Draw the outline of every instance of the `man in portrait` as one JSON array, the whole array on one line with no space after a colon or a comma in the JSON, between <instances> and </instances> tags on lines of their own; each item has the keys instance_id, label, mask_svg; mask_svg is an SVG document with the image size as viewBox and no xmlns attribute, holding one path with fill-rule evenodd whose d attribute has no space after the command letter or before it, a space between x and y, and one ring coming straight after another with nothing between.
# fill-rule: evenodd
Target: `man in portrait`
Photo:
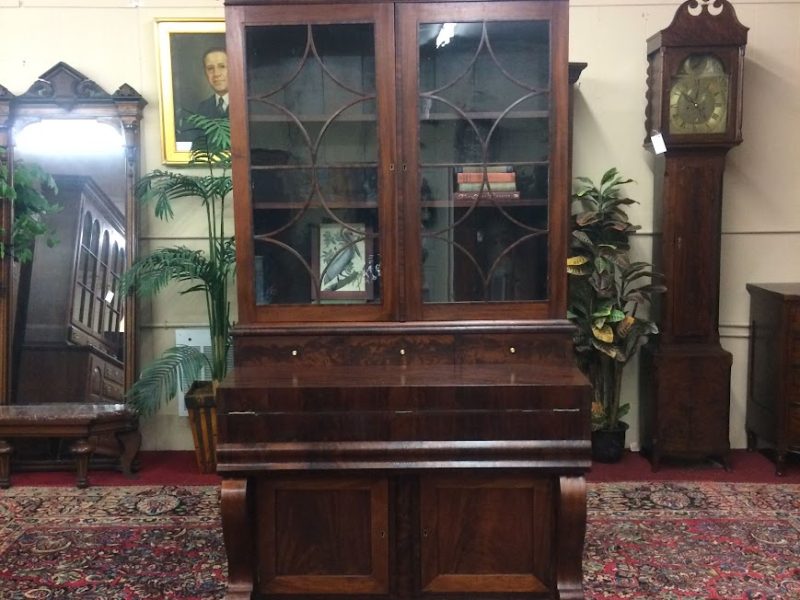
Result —
<instances>
[{"instance_id":1,"label":"man in portrait","mask_svg":"<svg viewBox=\"0 0 800 600\"><path fill-rule=\"evenodd\" d=\"M214 93L199 103L196 112L210 118L220 118L228 115L228 87L227 54L225 48L215 47L206 51L203 56L203 66L206 79Z\"/></svg>"},{"instance_id":2,"label":"man in portrait","mask_svg":"<svg viewBox=\"0 0 800 600\"><path fill-rule=\"evenodd\" d=\"M177 134L176 138L177 142L191 143L200 132L186 122L186 116L195 113L210 118L226 118L228 114L229 97L228 88L227 55L225 48L216 46L206 49L202 56L202 63L204 78L211 90L211 94L202 100L192 108L177 111L181 114L178 120Z\"/></svg>"}]
</instances>

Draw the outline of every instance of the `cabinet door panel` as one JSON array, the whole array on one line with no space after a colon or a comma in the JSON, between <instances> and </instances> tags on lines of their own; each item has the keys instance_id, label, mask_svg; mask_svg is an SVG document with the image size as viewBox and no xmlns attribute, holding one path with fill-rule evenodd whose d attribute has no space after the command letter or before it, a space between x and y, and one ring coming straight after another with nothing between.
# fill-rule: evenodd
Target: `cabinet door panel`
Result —
<instances>
[{"instance_id":1,"label":"cabinet door panel","mask_svg":"<svg viewBox=\"0 0 800 600\"><path fill-rule=\"evenodd\" d=\"M240 265L239 275L251 289L256 311L266 319L328 320L330 310L319 305L335 305L343 320L374 319L386 315L384 264L393 258L393 236L381 206L387 202L393 186L387 162L393 152L390 117L392 109L392 73L383 55L393 48L391 10L385 6L351 5L347 22L341 22L341 11L322 6L313 13L281 7L264 7L263 20L241 27L245 45L244 81L232 80L232 87L243 85L246 99L245 135L234 136L234 147L239 139L247 140L249 189L236 196L251 196L249 204L242 206L250 223L237 222L237 238L252 248L252 263ZM233 133L238 129L236 110L231 114Z\"/></svg>"},{"instance_id":2,"label":"cabinet door panel","mask_svg":"<svg viewBox=\"0 0 800 600\"><path fill-rule=\"evenodd\" d=\"M554 515L552 482L522 477L461 477L425 476L420 479L422 588L426 592L476 593L491 592L543 592L548 589L547 572L553 549L551 528Z\"/></svg>"},{"instance_id":3,"label":"cabinet door panel","mask_svg":"<svg viewBox=\"0 0 800 600\"><path fill-rule=\"evenodd\" d=\"M728 422L730 409L728 400L730 381L730 354L725 351L692 354L685 350L685 354L677 353L665 353L660 356L655 378L657 423L653 424L657 432L653 438L665 454L684 455L725 455L730 449ZM710 402L709 398L725 398L724 402Z\"/></svg>"},{"instance_id":4,"label":"cabinet door panel","mask_svg":"<svg viewBox=\"0 0 800 600\"><path fill-rule=\"evenodd\" d=\"M550 199L561 183L551 189L552 174L560 172L560 163L553 151L553 122L559 118L552 92L552 68L559 48L550 41L551 5L527 5L524 19L506 3L493 3L491 12L486 5L413 5L399 7L401 39L409 42L403 51L403 155L411 168L404 178L407 211L406 232L408 301L411 313L434 319L444 310L473 318L482 310L487 317L504 302L506 311L517 309L507 303L525 302L529 316L532 302L545 301L551 296L548 273L554 267L548 249L552 227L561 227L560 216L550 214Z\"/></svg>"},{"instance_id":5,"label":"cabinet door panel","mask_svg":"<svg viewBox=\"0 0 800 600\"><path fill-rule=\"evenodd\" d=\"M261 480L258 485L259 546L260 588L263 593L318 593L322 594L351 593L386 593L388 589L388 485L386 479L370 478L331 478Z\"/></svg>"}]
</instances>

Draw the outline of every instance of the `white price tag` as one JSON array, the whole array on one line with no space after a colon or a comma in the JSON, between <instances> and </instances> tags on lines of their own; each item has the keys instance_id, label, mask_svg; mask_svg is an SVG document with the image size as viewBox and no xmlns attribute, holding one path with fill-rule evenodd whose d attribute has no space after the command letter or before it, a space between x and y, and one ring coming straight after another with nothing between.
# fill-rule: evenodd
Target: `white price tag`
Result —
<instances>
[{"instance_id":1,"label":"white price tag","mask_svg":"<svg viewBox=\"0 0 800 600\"><path fill-rule=\"evenodd\" d=\"M661 133L654 133L651 137L651 141L655 154L659 155L665 153L667 150Z\"/></svg>"}]
</instances>

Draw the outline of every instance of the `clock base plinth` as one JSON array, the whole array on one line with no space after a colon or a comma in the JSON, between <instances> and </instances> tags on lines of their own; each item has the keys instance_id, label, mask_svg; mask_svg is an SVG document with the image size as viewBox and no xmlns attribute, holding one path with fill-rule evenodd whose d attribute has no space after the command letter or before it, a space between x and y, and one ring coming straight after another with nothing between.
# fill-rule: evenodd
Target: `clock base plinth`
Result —
<instances>
[{"instance_id":1,"label":"clock base plinth","mask_svg":"<svg viewBox=\"0 0 800 600\"><path fill-rule=\"evenodd\" d=\"M732 356L717 343L668 344L643 348L642 361L644 375L640 400L641 451L650 459L653 471L658 471L663 457L695 460L718 459L728 471L729 467L730 444L729 435L730 395L730 376Z\"/></svg>"}]
</instances>

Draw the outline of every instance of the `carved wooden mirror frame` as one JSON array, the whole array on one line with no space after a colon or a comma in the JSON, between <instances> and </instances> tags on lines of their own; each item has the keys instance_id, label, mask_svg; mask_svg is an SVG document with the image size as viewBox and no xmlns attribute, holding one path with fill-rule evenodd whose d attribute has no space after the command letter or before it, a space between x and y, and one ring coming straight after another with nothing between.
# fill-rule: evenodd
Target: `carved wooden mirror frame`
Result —
<instances>
[{"instance_id":1,"label":"carved wooden mirror frame","mask_svg":"<svg viewBox=\"0 0 800 600\"><path fill-rule=\"evenodd\" d=\"M129 267L136 255L138 228L133 189L139 172L140 123L146 101L129 84L124 84L111 95L78 71L65 63L60 62L40 76L24 94L16 97L0 84L0 146L9 149L3 160L13 163L13 132L21 124L47 119L91 119L120 126L124 136L124 166L121 172L124 178L125 250L125 268ZM8 252L0 263L0 405L11 402L11 363L10 340L11 299L14 285L11 266L11 258ZM128 389L134 380L136 372L136 309L133 295L127 297L124 308L125 330L124 343L124 388ZM0 199L0 229L3 241L8 242L13 216L12 203L7 199Z\"/></svg>"}]
</instances>

